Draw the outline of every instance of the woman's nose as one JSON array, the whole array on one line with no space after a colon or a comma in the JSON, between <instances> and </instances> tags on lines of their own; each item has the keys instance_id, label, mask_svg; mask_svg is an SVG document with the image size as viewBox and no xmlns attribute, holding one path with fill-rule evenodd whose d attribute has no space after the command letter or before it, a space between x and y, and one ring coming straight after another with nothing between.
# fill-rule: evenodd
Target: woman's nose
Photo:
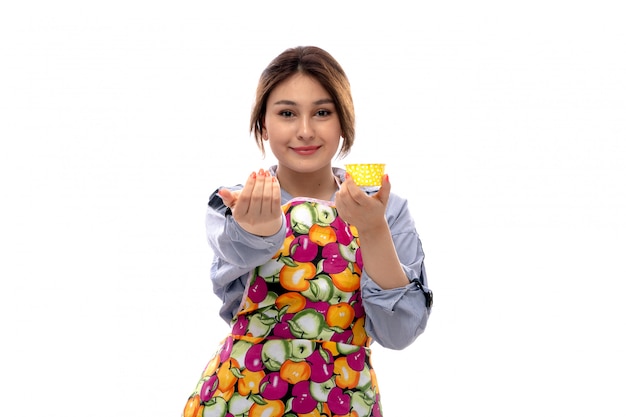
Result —
<instances>
[{"instance_id":1,"label":"woman's nose","mask_svg":"<svg viewBox=\"0 0 626 417\"><path fill-rule=\"evenodd\" d=\"M298 131L297 133L298 139L303 140L309 140L313 138L314 136L314 130L311 121L307 118L302 118L298 126Z\"/></svg>"}]
</instances>

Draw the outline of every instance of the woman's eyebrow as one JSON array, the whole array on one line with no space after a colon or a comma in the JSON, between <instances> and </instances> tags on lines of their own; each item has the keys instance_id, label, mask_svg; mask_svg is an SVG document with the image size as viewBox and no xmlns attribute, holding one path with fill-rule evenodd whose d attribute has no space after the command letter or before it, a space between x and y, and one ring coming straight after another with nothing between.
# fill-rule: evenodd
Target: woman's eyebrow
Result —
<instances>
[{"instance_id":1,"label":"woman's eyebrow","mask_svg":"<svg viewBox=\"0 0 626 417\"><path fill-rule=\"evenodd\" d=\"M313 103L316 105L319 105L333 103L335 102L330 98L323 98L325 99L321 99Z\"/></svg>"},{"instance_id":2,"label":"woman's eyebrow","mask_svg":"<svg viewBox=\"0 0 626 417\"><path fill-rule=\"evenodd\" d=\"M297 104L296 102L289 100L284 99L276 101L272 104L275 105L283 105L296 106ZM319 105L331 103L335 103L334 102L331 98L323 98L312 103L315 105Z\"/></svg>"},{"instance_id":3,"label":"woman's eyebrow","mask_svg":"<svg viewBox=\"0 0 626 417\"><path fill-rule=\"evenodd\" d=\"M275 102L274 101L273 105L284 105L295 106L296 104L296 102L289 100L279 100Z\"/></svg>"}]
</instances>

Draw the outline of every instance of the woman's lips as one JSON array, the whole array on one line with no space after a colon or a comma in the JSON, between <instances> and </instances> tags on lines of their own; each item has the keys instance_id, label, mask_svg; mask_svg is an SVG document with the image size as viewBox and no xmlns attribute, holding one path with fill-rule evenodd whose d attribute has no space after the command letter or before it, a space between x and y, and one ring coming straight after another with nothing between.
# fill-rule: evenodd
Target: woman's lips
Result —
<instances>
[{"instance_id":1,"label":"woman's lips","mask_svg":"<svg viewBox=\"0 0 626 417\"><path fill-rule=\"evenodd\" d=\"M319 148L318 146L308 146L306 147L302 147L292 148L292 150L300 155L310 155L316 152Z\"/></svg>"}]
</instances>

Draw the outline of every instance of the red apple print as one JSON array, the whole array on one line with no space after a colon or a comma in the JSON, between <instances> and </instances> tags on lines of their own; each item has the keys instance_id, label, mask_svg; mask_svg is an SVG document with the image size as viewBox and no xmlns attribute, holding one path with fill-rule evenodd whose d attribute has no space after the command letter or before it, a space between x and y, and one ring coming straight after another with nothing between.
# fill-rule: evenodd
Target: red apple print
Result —
<instances>
[{"instance_id":1,"label":"red apple print","mask_svg":"<svg viewBox=\"0 0 626 417\"><path fill-rule=\"evenodd\" d=\"M356 291L349 301L350 305L353 307L355 315L355 319L359 318L365 315L365 312L362 301L361 291Z\"/></svg>"},{"instance_id":2,"label":"red apple print","mask_svg":"<svg viewBox=\"0 0 626 417\"><path fill-rule=\"evenodd\" d=\"M218 387L218 378L216 374L214 374L208 379L204 382L199 393L201 402L207 402L212 398Z\"/></svg>"},{"instance_id":3,"label":"red apple print","mask_svg":"<svg viewBox=\"0 0 626 417\"><path fill-rule=\"evenodd\" d=\"M348 224L342 220L337 216L331 224L331 225L335 230L338 243L344 245L349 245L354 238Z\"/></svg>"},{"instance_id":4,"label":"red apple print","mask_svg":"<svg viewBox=\"0 0 626 417\"><path fill-rule=\"evenodd\" d=\"M345 270L348 265L348 261L344 259L340 252L339 248L338 243L334 242L335 243L330 243L324 246L322 250L323 264L323 270L327 273L331 274L335 273L339 273Z\"/></svg>"},{"instance_id":5,"label":"red apple print","mask_svg":"<svg viewBox=\"0 0 626 417\"><path fill-rule=\"evenodd\" d=\"M247 352L245 357L244 364L247 369L254 372L260 371L264 368L262 360L262 354L263 344L257 344L250 347Z\"/></svg>"},{"instance_id":6,"label":"red apple print","mask_svg":"<svg viewBox=\"0 0 626 417\"><path fill-rule=\"evenodd\" d=\"M261 381L260 386L260 392L263 398L270 400L275 400L282 399L286 394L288 390L289 386L288 382L280 378L280 372L271 372L264 377Z\"/></svg>"},{"instance_id":7,"label":"red apple print","mask_svg":"<svg viewBox=\"0 0 626 417\"><path fill-rule=\"evenodd\" d=\"M234 340L232 336L229 336L225 341L222 347L220 354L220 360L221 362L225 362L229 358L232 351L233 344Z\"/></svg>"},{"instance_id":8,"label":"red apple print","mask_svg":"<svg viewBox=\"0 0 626 417\"><path fill-rule=\"evenodd\" d=\"M334 359L328 351L322 348L321 348L313 352L306 360L311 364L311 381L321 383L329 380L333 376L334 368Z\"/></svg>"},{"instance_id":9,"label":"red apple print","mask_svg":"<svg viewBox=\"0 0 626 417\"><path fill-rule=\"evenodd\" d=\"M317 256L319 247L317 244L311 241L308 235L300 235L293 240L290 246L290 253L293 260L300 262L310 262Z\"/></svg>"},{"instance_id":10,"label":"red apple print","mask_svg":"<svg viewBox=\"0 0 626 417\"><path fill-rule=\"evenodd\" d=\"M262 301L266 298L268 292L267 285L265 281L261 276L257 276L253 282L252 282L248 291L248 296L253 303L258 303Z\"/></svg>"},{"instance_id":11,"label":"red apple print","mask_svg":"<svg viewBox=\"0 0 626 417\"><path fill-rule=\"evenodd\" d=\"M329 393L328 400L328 405L330 410L335 414L339 415L343 415L347 414L350 410L350 395L343 393L342 389L338 387L333 387Z\"/></svg>"},{"instance_id":12,"label":"red apple print","mask_svg":"<svg viewBox=\"0 0 626 417\"><path fill-rule=\"evenodd\" d=\"M299 414L304 414L312 412L316 407L318 403L311 395L310 388L310 381L300 381L293 386L292 393L294 397L292 404L292 410Z\"/></svg>"},{"instance_id":13,"label":"red apple print","mask_svg":"<svg viewBox=\"0 0 626 417\"><path fill-rule=\"evenodd\" d=\"M365 366L365 360L366 354L364 348L360 348L360 349L353 353L347 355L346 357L348 365L354 370L359 372L363 370Z\"/></svg>"},{"instance_id":14,"label":"red apple print","mask_svg":"<svg viewBox=\"0 0 626 417\"><path fill-rule=\"evenodd\" d=\"M241 315L236 317L238 318L237 319L233 326L232 330L232 334L235 335L245 335L248 327L249 321L245 316Z\"/></svg>"},{"instance_id":15,"label":"red apple print","mask_svg":"<svg viewBox=\"0 0 626 417\"><path fill-rule=\"evenodd\" d=\"M329 307L329 303L324 301L319 301L315 302L310 300L307 300L305 305L305 309L312 309L316 311L325 316L327 312Z\"/></svg>"},{"instance_id":16,"label":"red apple print","mask_svg":"<svg viewBox=\"0 0 626 417\"><path fill-rule=\"evenodd\" d=\"M382 417L382 415L380 407L380 403L377 401L374 405L372 409L372 417Z\"/></svg>"},{"instance_id":17,"label":"red apple print","mask_svg":"<svg viewBox=\"0 0 626 417\"><path fill-rule=\"evenodd\" d=\"M280 321L274 326L272 335L267 338L275 338L292 339L295 337L292 333L288 321L292 319L294 315L293 313L288 313L283 315Z\"/></svg>"},{"instance_id":18,"label":"red apple print","mask_svg":"<svg viewBox=\"0 0 626 417\"><path fill-rule=\"evenodd\" d=\"M335 242L336 243L330 243L322 248L322 256L324 259L324 272L331 274L336 274L343 271L348 265L348 261L344 259L339 250L339 244Z\"/></svg>"},{"instance_id":19,"label":"red apple print","mask_svg":"<svg viewBox=\"0 0 626 417\"><path fill-rule=\"evenodd\" d=\"M350 344L353 338L353 334L352 330L348 329L340 333L336 332L331 336L331 340L334 342L341 343Z\"/></svg>"},{"instance_id":20,"label":"red apple print","mask_svg":"<svg viewBox=\"0 0 626 417\"><path fill-rule=\"evenodd\" d=\"M293 231L291 227L291 213L289 212L285 214L286 224L286 236L290 236L293 235Z\"/></svg>"},{"instance_id":21,"label":"red apple print","mask_svg":"<svg viewBox=\"0 0 626 417\"><path fill-rule=\"evenodd\" d=\"M363 268L363 262L362 257L361 250L362 249L358 248L355 255L356 257L356 262L355 262L360 269L362 270Z\"/></svg>"}]
</instances>

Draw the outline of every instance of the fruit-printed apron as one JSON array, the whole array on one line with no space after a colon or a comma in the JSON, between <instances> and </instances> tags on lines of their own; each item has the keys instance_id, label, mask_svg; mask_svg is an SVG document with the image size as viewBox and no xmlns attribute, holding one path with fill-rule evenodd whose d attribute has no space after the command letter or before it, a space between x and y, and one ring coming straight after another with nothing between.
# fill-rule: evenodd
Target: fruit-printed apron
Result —
<instances>
[{"instance_id":1,"label":"fruit-printed apron","mask_svg":"<svg viewBox=\"0 0 626 417\"><path fill-rule=\"evenodd\" d=\"M331 202L303 199L289 201L283 208L287 222L287 232L283 246L272 259L254 270L244 295L240 311L233 319L232 330L205 369L183 412L183 417L280 417L332 417L336 416L363 417L382 417L377 381L370 363L370 339L365 330L365 314L361 299L360 282L362 263L357 230L342 220Z\"/></svg>"}]
</instances>

